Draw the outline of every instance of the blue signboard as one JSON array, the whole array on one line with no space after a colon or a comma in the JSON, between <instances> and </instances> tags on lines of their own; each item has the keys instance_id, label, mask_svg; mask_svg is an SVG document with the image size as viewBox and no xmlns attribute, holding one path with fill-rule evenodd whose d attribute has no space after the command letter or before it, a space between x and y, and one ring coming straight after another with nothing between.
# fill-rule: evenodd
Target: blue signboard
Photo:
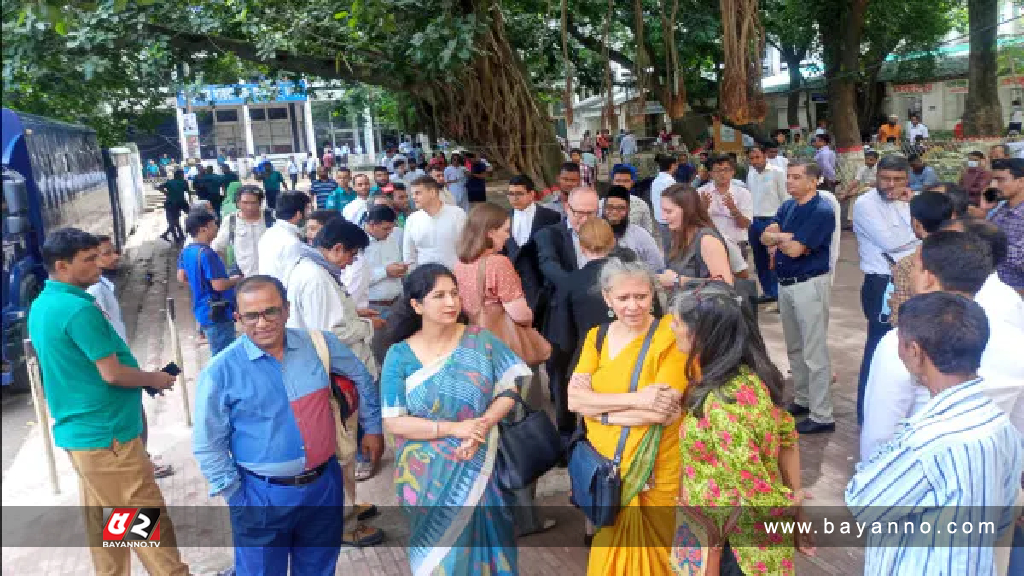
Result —
<instances>
[{"instance_id":1,"label":"blue signboard","mask_svg":"<svg viewBox=\"0 0 1024 576\"><path fill-rule=\"evenodd\" d=\"M273 85L249 84L225 85L209 85L199 88L197 92L189 94L194 106L224 105L234 105L281 102L305 102L308 98L304 81L297 85L290 82L284 82ZM180 91L177 96L177 103L179 107L186 107L185 95Z\"/></svg>"}]
</instances>

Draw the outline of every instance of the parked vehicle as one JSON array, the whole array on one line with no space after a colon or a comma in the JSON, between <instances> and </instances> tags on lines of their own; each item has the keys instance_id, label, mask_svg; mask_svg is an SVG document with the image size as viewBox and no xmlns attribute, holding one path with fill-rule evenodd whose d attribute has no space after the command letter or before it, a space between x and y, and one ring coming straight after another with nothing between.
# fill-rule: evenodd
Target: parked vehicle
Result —
<instances>
[{"instance_id":1,"label":"parked vehicle","mask_svg":"<svg viewBox=\"0 0 1024 576\"><path fill-rule=\"evenodd\" d=\"M41 247L48 232L61 227L74 226L93 233L111 235L119 250L126 237L116 183L116 170L99 146L95 132L87 127L66 123L2 108L2 144L3 216L2 242L3 258L2 294L3 374L2 385L27 389L27 376L21 343L27 336L26 320L29 307L42 288L47 276L41 257Z\"/></svg>"}]
</instances>

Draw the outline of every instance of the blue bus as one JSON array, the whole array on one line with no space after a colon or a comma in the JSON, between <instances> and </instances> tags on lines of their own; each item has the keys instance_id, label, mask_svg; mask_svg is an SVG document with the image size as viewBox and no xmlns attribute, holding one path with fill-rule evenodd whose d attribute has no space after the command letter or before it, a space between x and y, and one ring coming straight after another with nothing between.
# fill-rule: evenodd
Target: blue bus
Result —
<instances>
[{"instance_id":1,"label":"blue bus","mask_svg":"<svg viewBox=\"0 0 1024 576\"><path fill-rule=\"evenodd\" d=\"M3 108L1 133L3 194L2 225L3 274L2 278L3 386L27 388L27 376L21 343L27 336L26 320L29 307L42 288L47 275L41 259L41 247L48 231L70 225L97 234L111 235L119 250L126 236L119 208L114 169L99 146L95 131L84 126L66 123Z\"/></svg>"}]
</instances>

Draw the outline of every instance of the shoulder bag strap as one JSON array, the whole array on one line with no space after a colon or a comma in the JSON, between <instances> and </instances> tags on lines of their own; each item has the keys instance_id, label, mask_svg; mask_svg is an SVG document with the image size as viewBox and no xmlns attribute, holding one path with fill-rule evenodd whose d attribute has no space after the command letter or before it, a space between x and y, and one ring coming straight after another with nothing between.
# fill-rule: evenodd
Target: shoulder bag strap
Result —
<instances>
[{"instance_id":1,"label":"shoulder bag strap","mask_svg":"<svg viewBox=\"0 0 1024 576\"><path fill-rule=\"evenodd\" d=\"M602 350L604 341L607 335L608 330L610 325L609 323L603 323L598 327L598 331L596 335L596 350L599 356Z\"/></svg>"},{"instance_id":2,"label":"shoulder bag strap","mask_svg":"<svg viewBox=\"0 0 1024 576\"><path fill-rule=\"evenodd\" d=\"M486 294L485 284L486 280L485 274L486 272L486 257L482 257L477 268L477 272L478 292L480 296L481 313L485 304Z\"/></svg>"},{"instance_id":3,"label":"shoulder bag strap","mask_svg":"<svg viewBox=\"0 0 1024 576\"><path fill-rule=\"evenodd\" d=\"M308 332L319 359L323 367L329 378L330 378L330 356L326 340L322 331L318 330L309 330Z\"/></svg>"},{"instance_id":4,"label":"shoulder bag strap","mask_svg":"<svg viewBox=\"0 0 1024 576\"><path fill-rule=\"evenodd\" d=\"M229 217L229 234L228 243L233 246L235 239L235 234L237 217L237 213L232 213Z\"/></svg>"},{"instance_id":5,"label":"shoulder bag strap","mask_svg":"<svg viewBox=\"0 0 1024 576\"><path fill-rule=\"evenodd\" d=\"M629 392L635 392L638 386L638 381L643 368L643 365L653 337L660 323L660 319L656 319L649 329L637 358L632 375ZM617 469L621 462L622 455L630 430L630 426L623 426L613 460L614 465Z\"/></svg>"}]
</instances>

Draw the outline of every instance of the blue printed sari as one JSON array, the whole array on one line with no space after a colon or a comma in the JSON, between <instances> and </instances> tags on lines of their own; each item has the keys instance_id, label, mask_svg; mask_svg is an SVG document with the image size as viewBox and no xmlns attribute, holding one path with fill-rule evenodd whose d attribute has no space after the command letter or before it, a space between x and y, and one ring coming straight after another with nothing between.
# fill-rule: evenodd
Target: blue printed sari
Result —
<instances>
[{"instance_id":1,"label":"blue printed sari","mask_svg":"<svg viewBox=\"0 0 1024 576\"><path fill-rule=\"evenodd\" d=\"M492 476L499 438L498 427L492 427L486 445L482 445L470 461L459 461L453 456L461 441L452 437L429 441L397 439L395 482L399 499L410 521L411 532L408 553L413 574L450 576L467 574L510 575L517 573L517 556L511 494L500 489ZM396 343L387 353L381 376L382 412L384 417L410 416L440 421L461 421L482 416L498 393L517 388L517 377L530 377L531 371L508 347L490 332L467 326L457 348L449 355L422 366L407 342Z\"/></svg>"}]
</instances>

